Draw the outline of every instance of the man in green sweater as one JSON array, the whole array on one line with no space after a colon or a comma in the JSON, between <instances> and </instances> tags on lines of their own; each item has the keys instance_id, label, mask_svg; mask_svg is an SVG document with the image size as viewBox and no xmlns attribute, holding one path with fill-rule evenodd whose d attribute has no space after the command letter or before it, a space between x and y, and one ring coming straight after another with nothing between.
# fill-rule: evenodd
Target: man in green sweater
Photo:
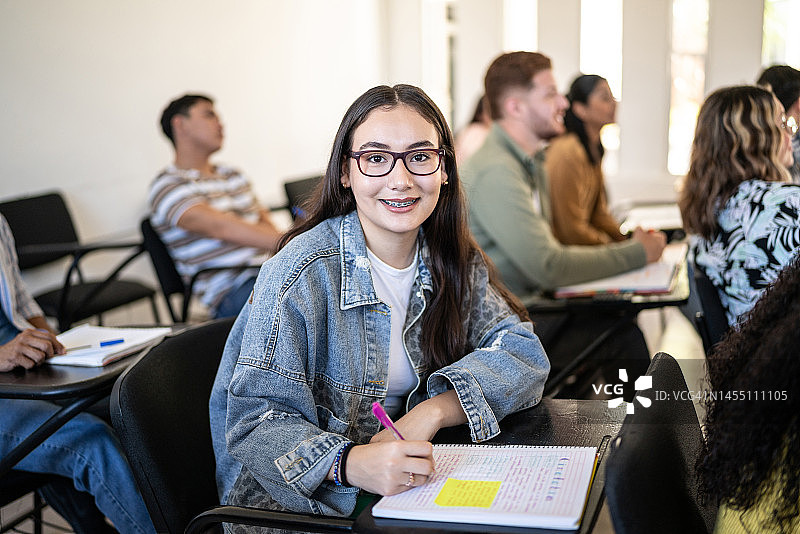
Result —
<instances>
[{"instance_id":1,"label":"man in green sweater","mask_svg":"<svg viewBox=\"0 0 800 534\"><path fill-rule=\"evenodd\" d=\"M550 59L542 54L529 52L514 52L501 55L492 62L485 77L485 92L493 123L485 143L465 164L460 173L469 200L470 226L479 244L495 263L509 289L520 297L563 286L615 275L658 260L666 243L665 234L636 229L631 239L623 242L592 246L564 246L556 239L551 231L549 189L543 163L547 141L564 132L563 116L568 104L557 88ZM572 313L532 317L556 372L614 321L615 317ZM641 332L633 323L626 333L622 332L602 348L603 357L609 360L618 356L641 359L639 369L648 355Z\"/></svg>"},{"instance_id":2,"label":"man in green sweater","mask_svg":"<svg viewBox=\"0 0 800 534\"><path fill-rule=\"evenodd\" d=\"M460 173L469 199L471 228L479 244L493 260L509 288L520 296L619 274L658 260L667 241L661 232L649 233L638 228L629 241L597 246L563 246L551 232L549 189L543 163L547 141L564 132L563 117L568 102L558 91L549 58L539 53L515 52L501 55L490 65L485 78L486 95L494 122L484 144L466 163Z\"/></svg>"}]
</instances>

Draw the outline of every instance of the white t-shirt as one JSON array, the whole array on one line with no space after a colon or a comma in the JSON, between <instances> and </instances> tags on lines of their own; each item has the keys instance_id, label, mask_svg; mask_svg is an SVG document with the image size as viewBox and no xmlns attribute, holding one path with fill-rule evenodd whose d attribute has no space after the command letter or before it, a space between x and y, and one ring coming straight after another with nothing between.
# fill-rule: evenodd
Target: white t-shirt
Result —
<instances>
[{"instance_id":1,"label":"white t-shirt","mask_svg":"<svg viewBox=\"0 0 800 534\"><path fill-rule=\"evenodd\" d=\"M416 385L417 378L408 356L402 339L411 289L413 285L417 270L417 253L409 266L402 269L396 269L383 262L368 249L368 256L371 263L371 272L373 282L378 298L391 308L391 327L387 398L384 405L388 414L393 417L403 412L406 397Z\"/></svg>"}]
</instances>

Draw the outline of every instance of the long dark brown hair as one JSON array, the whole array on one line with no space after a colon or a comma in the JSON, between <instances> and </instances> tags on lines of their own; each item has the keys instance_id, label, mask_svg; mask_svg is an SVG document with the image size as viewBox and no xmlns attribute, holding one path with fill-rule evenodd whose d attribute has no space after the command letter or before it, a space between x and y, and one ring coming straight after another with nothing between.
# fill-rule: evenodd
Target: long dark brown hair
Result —
<instances>
[{"instance_id":1,"label":"long dark brown hair","mask_svg":"<svg viewBox=\"0 0 800 534\"><path fill-rule=\"evenodd\" d=\"M570 104L565 113L564 120L566 131L576 134L588 157L591 163L595 165L600 164L604 153L604 148L602 143L597 143L593 150L588 137L584 121L575 114L574 109L574 103L580 103L588 106L588 101L591 94L600 82L607 82L606 79L598 75L579 75L572 83L566 96ZM599 157L595 157L596 152Z\"/></svg>"},{"instance_id":2,"label":"long dark brown hair","mask_svg":"<svg viewBox=\"0 0 800 534\"><path fill-rule=\"evenodd\" d=\"M685 229L712 241L718 232L717 213L731 197L742 182L753 179L769 181L787 181L789 177L788 170L780 163L780 153L783 140L783 133L775 118L780 106L773 94L762 88L751 86L736 86L719 89L707 97L699 112L688 172L685 178L678 201Z\"/></svg>"},{"instance_id":3,"label":"long dark brown hair","mask_svg":"<svg viewBox=\"0 0 800 534\"><path fill-rule=\"evenodd\" d=\"M356 209L356 201L351 189L342 187L341 178L347 171L354 132L375 109L389 110L401 105L409 106L436 128L441 148L445 151L443 164L448 183L441 187L438 202L432 213L422 224L430 255L426 262L432 277L434 294L422 317L421 345L425 362L430 369L438 369L457 361L468 351L467 336L462 319L462 302L469 289L469 262L475 253L480 254L489 271L490 283L522 320L528 320L528 313L521 304L502 284L491 262L477 245L468 228L465 198L457 172L453 136L441 112L433 101L419 87L400 84L392 87L380 86L372 88L359 97L345 113L335 138L325 176L303 207L308 216L283 236L279 244L279 250L293 238L332 217L344 215Z\"/></svg>"}]
</instances>

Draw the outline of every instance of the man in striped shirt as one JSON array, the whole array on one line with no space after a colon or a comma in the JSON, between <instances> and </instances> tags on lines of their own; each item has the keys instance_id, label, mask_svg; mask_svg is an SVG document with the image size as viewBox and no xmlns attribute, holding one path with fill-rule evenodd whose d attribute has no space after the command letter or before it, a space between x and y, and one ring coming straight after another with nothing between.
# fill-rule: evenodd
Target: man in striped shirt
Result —
<instances>
[{"instance_id":1,"label":"man in striped shirt","mask_svg":"<svg viewBox=\"0 0 800 534\"><path fill-rule=\"evenodd\" d=\"M202 95L185 95L169 103L162 114L161 128L175 148L175 160L155 178L150 187L151 222L169 249L181 274L188 278L203 268L250 264L258 265L275 249L281 233L270 220L269 211L258 203L248 179L237 169L210 163L210 157L222 147L223 127L210 98ZM251 293L256 274L253 270L224 270L200 278L195 287L196 293L215 318L236 315Z\"/></svg>"}]
</instances>

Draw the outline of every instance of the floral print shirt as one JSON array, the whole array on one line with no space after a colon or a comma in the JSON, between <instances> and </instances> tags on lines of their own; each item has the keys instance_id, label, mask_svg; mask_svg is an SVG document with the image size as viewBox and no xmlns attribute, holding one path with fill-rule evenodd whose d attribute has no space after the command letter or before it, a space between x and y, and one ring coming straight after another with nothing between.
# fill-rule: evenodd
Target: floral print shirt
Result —
<instances>
[{"instance_id":1,"label":"floral print shirt","mask_svg":"<svg viewBox=\"0 0 800 534\"><path fill-rule=\"evenodd\" d=\"M800 246L800 186L783 182L770 182L754 179L740 184L735 193L718 213L719 232L711 242L697 235L690 237L696 266L701 269L718 289L722 304L726 311L729 324L734 325L742 314L750 310L765 288L776 279L779 273L790 261Z\"/></svg>"}]
</instances>

